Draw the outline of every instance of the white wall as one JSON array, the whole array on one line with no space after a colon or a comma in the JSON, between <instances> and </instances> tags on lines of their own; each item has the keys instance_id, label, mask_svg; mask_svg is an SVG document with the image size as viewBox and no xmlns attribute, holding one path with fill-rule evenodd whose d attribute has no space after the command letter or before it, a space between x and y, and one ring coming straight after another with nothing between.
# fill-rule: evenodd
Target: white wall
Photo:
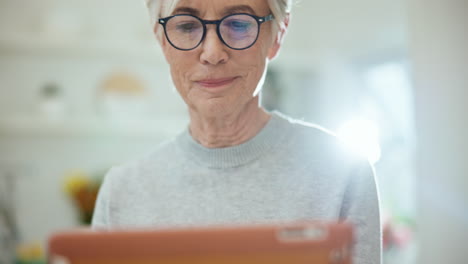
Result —
<instances>
[{"instance_id":1,"label":"white wall","mask_svg":"<svg viewBox=\"0 0 468 264\"><path fill-rule=\"evenodd\" d=\"M412 0L410 6L411 52L414 63L414 74L417 134L418 142L418 197L419 219L418 226L420 241L420 264L438 264L442 263L459 264L467 263L468 255L468 130L467 104L468 96L468 36L466 28L468 24L468 2L464 0Z\"/></svg>"}]
</instances>

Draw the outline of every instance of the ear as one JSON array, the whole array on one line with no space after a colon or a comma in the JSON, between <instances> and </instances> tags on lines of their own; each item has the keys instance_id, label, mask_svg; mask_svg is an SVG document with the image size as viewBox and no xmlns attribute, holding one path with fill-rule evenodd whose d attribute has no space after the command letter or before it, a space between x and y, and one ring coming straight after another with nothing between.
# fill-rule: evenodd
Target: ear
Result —
<instances>
[{"instance_id":1,"label":"ear","mask_svg":"<svg viewBox=\"0 0 468 264\"><path fill-rule=\"evenodd\" d=\"M285 17L283 23L276 36L274 42L270 48L268 54L268 58L270 61L272 60L278 55L289 25L290 18L290 14L288 13Z\"/></svg>"}]
</instances>

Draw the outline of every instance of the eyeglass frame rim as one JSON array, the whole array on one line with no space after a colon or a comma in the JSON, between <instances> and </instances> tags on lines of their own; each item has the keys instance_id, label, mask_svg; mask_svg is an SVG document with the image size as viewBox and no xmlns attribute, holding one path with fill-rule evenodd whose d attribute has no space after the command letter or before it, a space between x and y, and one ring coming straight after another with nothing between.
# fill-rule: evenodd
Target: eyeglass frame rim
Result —
<instances>
[{"instance_id":1,"label":"eyeglass frame rim","mask_svg":"<svg viewBox=\"0 0 468 264\"><path fill-rule=\"evenodd\" d=\"M235 50L245 50L253 46L257 41L259 37L260 33L260 26L264 23L275 19L274 15L272 14L262 17L254 15L247 13L234 13L226 16L218 20L205 20L201 18L191 14L178 14L158 19L158 24L162 25L164 29L165 36L169 43L176 49L183 51L188 51L193 50L200 46L202 42L203 42L205 38L207 33L207 29L206 25L210 25L211 24L216 25L216 30L218 37L222 42L225 45L229 48ZM220 26L221 22L227 18L236 15L246 15L251 17L255 19L257 23L257 35L253 43L248 46L244 48L234 48L227 44L223 38L220 32ZM171 19L178 16L189 16L193 17L201 22L203 26L203 34L199 42L195 47L188 49L184 49L180 48L173 44L168 36L166 28L167 22Z\"/></svg>"}]
</instances>

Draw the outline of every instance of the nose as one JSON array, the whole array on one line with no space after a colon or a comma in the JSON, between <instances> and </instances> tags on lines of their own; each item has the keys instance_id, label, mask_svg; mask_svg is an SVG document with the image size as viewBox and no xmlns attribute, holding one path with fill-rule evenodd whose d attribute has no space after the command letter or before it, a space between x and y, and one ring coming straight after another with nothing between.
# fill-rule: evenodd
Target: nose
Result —
<instances>
[{"instance_id":1,"label":"nose","mask_svg":"<svg viewBox=\"0 0 468 264\"><path fill-rule=\"evenodd\" d=\"M200 55L200 60L202 64L208 64L212 65L223 64L227 62L229 57L227 51L228 47L224 45L221 40L218 36L215 27L207 27L207 30L205 38L202 44L202 52Z\"/></svg>"}]
</instances>

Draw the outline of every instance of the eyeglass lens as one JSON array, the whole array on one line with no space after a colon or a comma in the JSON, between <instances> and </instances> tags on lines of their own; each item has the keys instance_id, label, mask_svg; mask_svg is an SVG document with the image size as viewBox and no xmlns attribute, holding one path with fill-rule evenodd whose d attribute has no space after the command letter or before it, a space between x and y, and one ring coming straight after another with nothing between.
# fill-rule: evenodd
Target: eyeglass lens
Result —
<instances>
[{"instance_id":1,"label":"eyeglass lens","mask_svg":"<svg viewBox=\"0 0 468 264\"><path fill-rule=\"evenodd\" d=\"M224 43L230 47L236 49L243 49L249 47L256 41L259 27L256 19L248 15L241 14L237 14L223 18L219 26L219 33ZM199 45L203 38L204 32L204 26L202 22L195 17L188 15L179 15L173 17L167 21L166 28L166 33L169 40L173 45L180 49L192 49Z\"/></svg>"}]
</instances>

